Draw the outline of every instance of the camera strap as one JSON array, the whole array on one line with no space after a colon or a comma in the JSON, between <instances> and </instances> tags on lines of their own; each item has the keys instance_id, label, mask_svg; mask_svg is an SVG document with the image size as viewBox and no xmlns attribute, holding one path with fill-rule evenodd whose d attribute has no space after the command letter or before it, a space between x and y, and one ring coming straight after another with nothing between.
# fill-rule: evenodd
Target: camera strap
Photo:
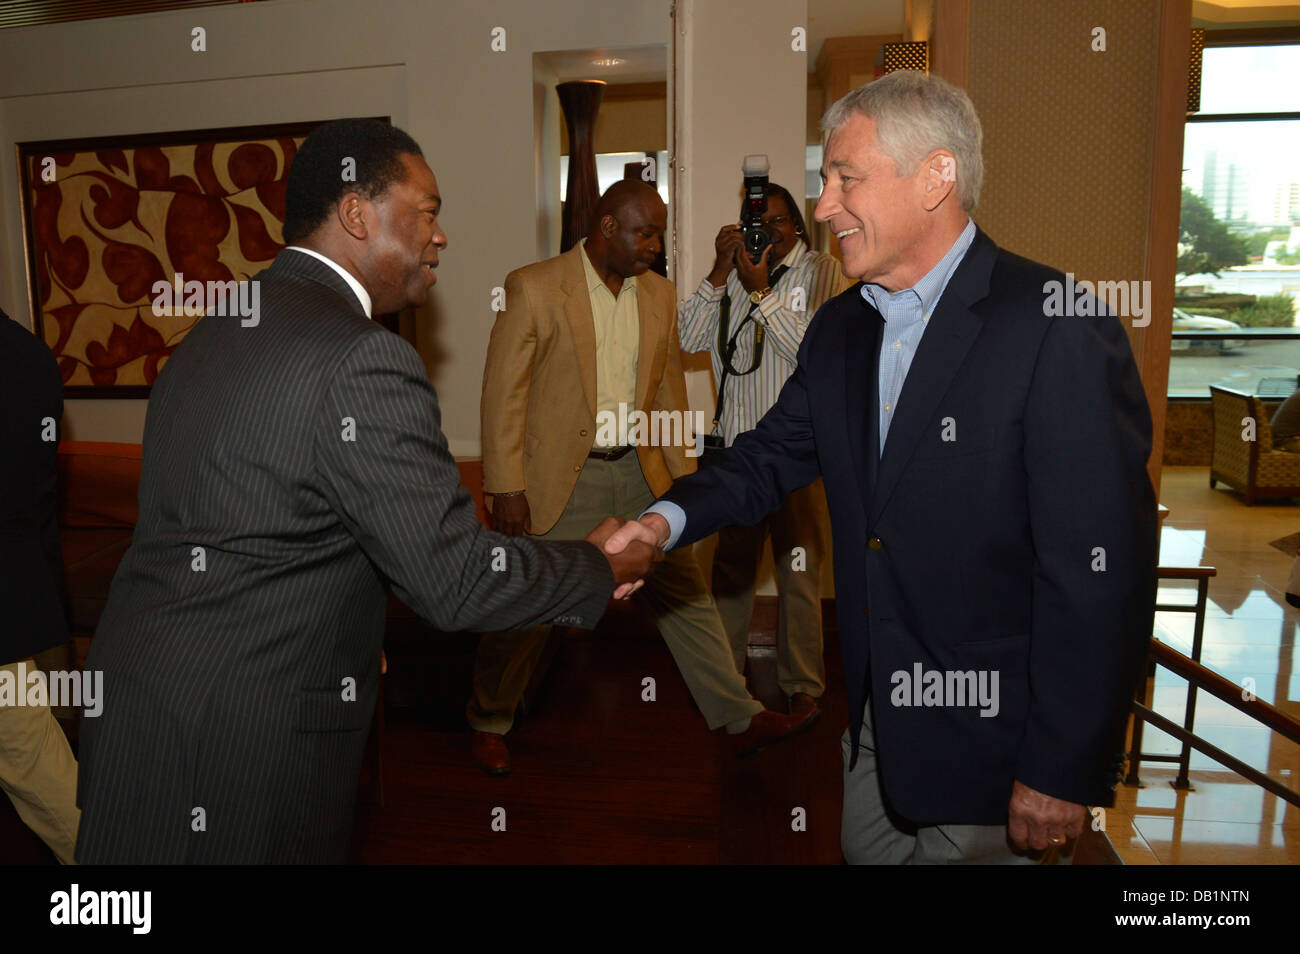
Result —
<instances>
[{"instance_id":1,"label":"camera strap","mask_svg":"<svg viewBox=\"0 0 1300 954\"><path fill-rule=\"evenodd\" d=\"M729 375L744 376L754 373L761 364L765 334L763 326L755 321L754 336L754 351L751 366L743 372L735 369L732 363L739 337L746 324L751 321L759 306L751 302L748 311L732 335L728 338L731 302L730 295L725 292L720 302L719 332L717 344L721 360L722 370L718 386L718 398L712 423L712 433L717 434L725 400L725 384ZM775 294L775 287L788 269L787 265L781 264L769 272L769 284Z\"/></svg>"}]
</instances>

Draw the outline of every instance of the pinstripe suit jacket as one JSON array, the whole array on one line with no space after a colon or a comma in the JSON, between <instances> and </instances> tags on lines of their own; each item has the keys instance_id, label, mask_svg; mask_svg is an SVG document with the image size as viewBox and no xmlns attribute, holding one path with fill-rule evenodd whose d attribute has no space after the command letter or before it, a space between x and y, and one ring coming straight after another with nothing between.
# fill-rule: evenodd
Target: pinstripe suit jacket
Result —
<instances>
[{"instance_id":1,"label":"pinstripe suit jacket","mask_svg":"<svg viewBox=\"0 0 1300 954\"><path fill-rule=\"evenodd\" d=\"M446 631L519 629L563 616L573 625L595 626L614 584L604 557L590 544L543 544L496 535L480 527L441 430L438 405L421 361L409 344L366 318L357 297L326 263L286 250L260 276L260 314L257 326L243 327L239 318L210 315L195 325L160 373L151 397L145 430L138 527L116 576L86 666L104 673L103 712L83 719L79 800L83 813L77 856L80 862L339 862L346 859L356 784L376 695L387 585L435 627Z\"/></svg>"}]
</instances>

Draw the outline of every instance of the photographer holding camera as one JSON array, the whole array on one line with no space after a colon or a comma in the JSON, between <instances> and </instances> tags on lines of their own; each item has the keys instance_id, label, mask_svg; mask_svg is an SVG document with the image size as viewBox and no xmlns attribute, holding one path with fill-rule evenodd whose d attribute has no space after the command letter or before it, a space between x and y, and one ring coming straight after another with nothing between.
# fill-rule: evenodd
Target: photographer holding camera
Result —
<instances>
[{"instance_id":1,"label":"photographer holding camera","mask_svg":"<svg viewBox=\"0 0 1300 954\"><path fill-rule=\"evenodd\" d=\"M716 257L712 269L696 291L679 306L679 334L684 352L712 351L713 370L719 389L714 433L729 447L740 433L752 429L776 401L782 387L795 368L797 352L811 317L824 302L850 286L835 258L808 248L804 221L798 204L784 187L767 182L764 157L746 157L746 197L741 208L741 222L722 226L715 241ZM778 681L794 713L816 708L825 686L820 595L821 564L826 548L826 500L821 480L790 495L781 508L753 527L721 529L711 577L714 598L728 635L738 671L744 671L758 565L765 540L771 535L778 588ZM764 245L768 241L755 262L748 251Z\"/></svg>"}]
</instances>

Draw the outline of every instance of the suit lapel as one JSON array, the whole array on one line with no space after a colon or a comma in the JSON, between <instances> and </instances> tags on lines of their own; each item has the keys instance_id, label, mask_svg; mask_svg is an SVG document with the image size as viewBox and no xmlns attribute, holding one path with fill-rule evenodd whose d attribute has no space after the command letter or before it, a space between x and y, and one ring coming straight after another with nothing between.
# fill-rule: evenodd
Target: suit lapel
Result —
<instances>
[{"instance_id":1,"label":"suit lapel","mask_svg":"<svg viewBox=\"0 0 1300 954\"><path fill-rule=\"evenodd\" d=\"M969 307L987 295L990 274L997 250L991 240L977 229L974 241L941 297L922 336L898 400L897 411L890 425L869 510L872 525L878 521L897 486L914 451L982 327L983 320ZM878 422L878 410L873 417Z\"/></svg>"},{"instance_id":2,"label":"suit lapel","mask_svg":"<svg viewBox=\"0 0 1300 954\"><path fill-rule=\"evenodd\" d=\"M662 379L667 337L662 326L666 316L666 310L657 307L656 296L651 289L650 283L642 276L637 279L637 299L639 330L639 339L636 368L636 386L635 397L638 409L649 410L653 396L651 392L651 383ZM675 314L670 317L675 321Z\"/></svg>"},{"instance_id":3,"label":"suit lapel","mask_svg":"<svg viewBox=\"0 0 1300 954\"><path fill-rule=\"evenodd\" d=\"M596 344L594 322L586 280L586 273L581 259L582 251L580 246L576 246L566 254L565 272L560 287L565 296L564 313L574 345L581 384L593 421L596 414L597 399L596 362Z\"/></svg>"}]
</instances>

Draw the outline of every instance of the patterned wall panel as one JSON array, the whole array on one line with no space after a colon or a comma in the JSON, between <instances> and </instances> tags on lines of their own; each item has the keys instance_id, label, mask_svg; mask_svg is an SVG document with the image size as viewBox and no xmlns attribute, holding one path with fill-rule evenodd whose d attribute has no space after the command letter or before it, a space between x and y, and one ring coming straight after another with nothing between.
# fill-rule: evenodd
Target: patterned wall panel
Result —
<instances>
[{"instance_id":1,"label":"patterned wall panel","mask_svg":"<svg viewBox=\"0 0 1300 954\"><path fill-rule=\"evenodd\" d=\"M929 67L928 52L928 43L924 41L886 43L883 48L883 69L885 73L901 70L927 71Z\"/></svg>"},{"instance_id":2,"label":"patterned wall panel","mask_svg":"<svg viewBox=\"0 0 1300 954\"><path fill-rule=\"evenodd\" d=\"M979 0L971 9L968 90L984 123L986 176L976 219L996 242L1019 253L1094 281L1142 280L1150 184L1157 61L1158 4L1115 0L1081 0L1064 5L1026 0ZM1104 52L1099 47L1098 28L1104 30Z\"/></svg>"},{"instance_id":3,"label":"patterned wall panel","mask_svg":"<svg viewBox=\"0 0 1300 954\"><path fill-rule=\"evenodd\" d=\"M1197 28L1191 31L1191 49L1188 70L1187 113L1199 112L1200 108L1203 60L1203 55L1205 40L1205 30Z\"/></svg>"}]
</instances>

